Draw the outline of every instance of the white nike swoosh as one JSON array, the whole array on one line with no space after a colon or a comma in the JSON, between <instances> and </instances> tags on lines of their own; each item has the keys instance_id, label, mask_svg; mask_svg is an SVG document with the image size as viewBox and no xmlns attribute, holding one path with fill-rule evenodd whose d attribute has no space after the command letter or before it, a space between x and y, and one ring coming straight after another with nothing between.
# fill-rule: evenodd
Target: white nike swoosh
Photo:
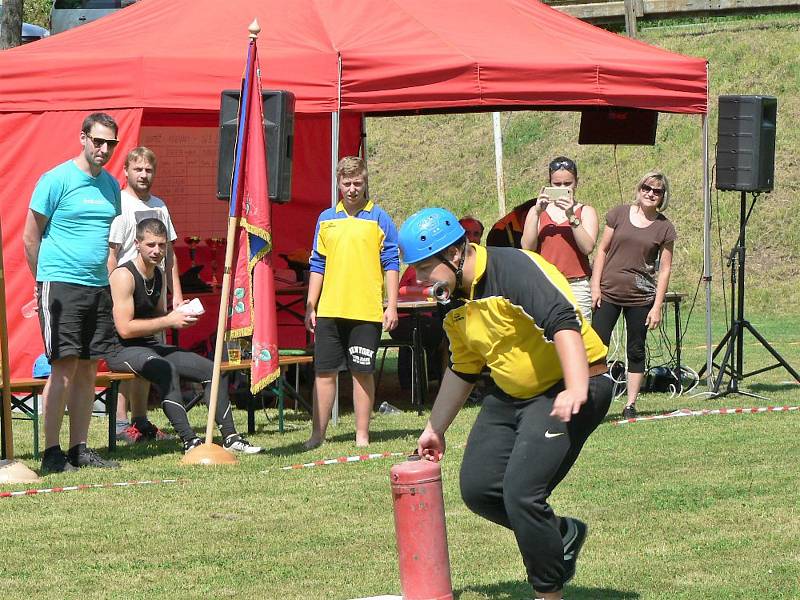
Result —
<instances>
[{"instance_id":1,"label":"white nike swoosh","mask_svg":"<svg viewBox=\"0 0 800 600\"><path fill-rule=\"evenodd\" d=\"M560 436L565 435L565 432L551 433L548 429L544 434L546 438L552 438Z\"/></svg>"}]
</instances>

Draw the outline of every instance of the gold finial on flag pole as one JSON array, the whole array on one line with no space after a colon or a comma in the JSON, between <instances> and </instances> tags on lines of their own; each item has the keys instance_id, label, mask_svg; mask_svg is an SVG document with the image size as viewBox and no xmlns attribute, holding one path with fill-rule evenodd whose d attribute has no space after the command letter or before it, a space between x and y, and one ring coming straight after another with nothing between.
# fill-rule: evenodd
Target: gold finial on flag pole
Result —
<instances>
[{"instance_id":1,"label":"gold finial on flag pole","mask_svg":"<svg viewBox=\"0 0 800 600\"><path fill-rule=\"evenodd\" d=\"M254 19L252 23L249 25L248 30L250 32L249 37L253 39L256 39L261 30L259 25L257 19Z\"/></svg>"}]
</instances>

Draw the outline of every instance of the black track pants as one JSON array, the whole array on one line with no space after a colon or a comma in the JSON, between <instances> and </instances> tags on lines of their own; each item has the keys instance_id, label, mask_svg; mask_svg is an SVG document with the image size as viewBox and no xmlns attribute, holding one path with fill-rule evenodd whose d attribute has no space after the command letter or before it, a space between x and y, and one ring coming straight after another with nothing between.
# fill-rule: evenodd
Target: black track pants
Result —
<instances>
[{"instance_id":1,"label":"black track pants","mask_svg":"<svg viewBox=\"0 0 800 600\"><path fill-rule=\"evenodd\" d=\"M606 374L591 377L587 402L568 424L550 416L555 397L563 388L563 383L558 384L543 394L526 401L514 400L495 387L484 398L481 411L469 436L460 473L461 495L468 507L476 513L491 521L513 530L527 571L529 581L537 592L549 592L561 589L564 575L563 546L557 518L547 501L550 494L572 467L588 437L603 419L611 402L612 382Z\"/></svg>"},{"instance_id":2,"label":"black track pants","mask_svg":"<svg viewBox=\"0 0 800 600\"><path fill-rule=\"evenodd\" d=\"M173 346L159 345L155 346L137 346L123 347L107 360L110 368L115 371L136 373L157 386L162 399L161 405L168 419L183 441L197 436L189 423L180 388L180 378L204 384L204 402L208 405L210 396L213 362L197 354L179 349ZM220 429L223 438L236 432L232 416L228 392L228 375L222 375L219 387L215 419Z\"/></svg>"}]
</instances>

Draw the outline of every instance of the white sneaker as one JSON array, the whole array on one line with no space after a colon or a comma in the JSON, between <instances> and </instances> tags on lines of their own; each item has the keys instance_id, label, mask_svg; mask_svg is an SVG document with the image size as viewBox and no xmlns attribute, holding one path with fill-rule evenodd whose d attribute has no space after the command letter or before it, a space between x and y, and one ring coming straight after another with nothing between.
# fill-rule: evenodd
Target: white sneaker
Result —
<instances>
[{"instance_id":1,"label":"white sneaker","mask_svg":"<svg viewBox=\"0 0 800 600\"><path fill-rule=\"evenodd\" d=\"M224 440L223 447L227 450L233 452L247 454L256 454L262 452L263 448L249 444L251 443L238 434L231 434Z\"/></svg>"}]
</instances>

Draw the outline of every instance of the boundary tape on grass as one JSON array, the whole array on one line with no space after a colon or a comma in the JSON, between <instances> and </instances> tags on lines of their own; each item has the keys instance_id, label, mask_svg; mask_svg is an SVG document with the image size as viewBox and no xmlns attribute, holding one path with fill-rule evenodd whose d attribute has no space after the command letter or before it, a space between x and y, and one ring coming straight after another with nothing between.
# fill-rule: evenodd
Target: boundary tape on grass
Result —
<instances>
[{"instance_id":1,"label":"boundary tape on grass","mask_svg":"<svg viewBox=\"0 0 800 600\"><path fill-rule=\"evenodd\" d=\"M160 480L145 480L95 484L79 484L79 485L27 490L0 492L0 498L20 497L72 491L80 491L92 489L98 489L115 488L158 484L181 483L188 481L184 479L164 479Z\"/></svg>"},{"instance_id":2,"label":"boundary tape on grass","mask_svg":"<svg viewBox=\"0 0 800 600\"><path fill-rule=\"evenodd\" d=\"M330 465L351 463L395 457L409 456L407 453L397 452L384 452L382 453L376 453L360 455L337 457L339 458L319 460L307 463L297 464L280 467L279 470L287 471L301 469ZM263 474L269 471L262 471Z\"/></svg>"},{"instance_id":3,"label":"boundary tape on grass","mask_svg":"<svg viewBox=\"0 0 800 600\"><path fill-rule=\"evenodd\" d=\"M787 412L800 410L800 406L768 406L764 407L705 409L699 410L679 409L669 413L620 420L612 422L615 425L621 425L683 417L715 415L731 415L754 414L772 412Z\"/></svg>"}]
</instances>

